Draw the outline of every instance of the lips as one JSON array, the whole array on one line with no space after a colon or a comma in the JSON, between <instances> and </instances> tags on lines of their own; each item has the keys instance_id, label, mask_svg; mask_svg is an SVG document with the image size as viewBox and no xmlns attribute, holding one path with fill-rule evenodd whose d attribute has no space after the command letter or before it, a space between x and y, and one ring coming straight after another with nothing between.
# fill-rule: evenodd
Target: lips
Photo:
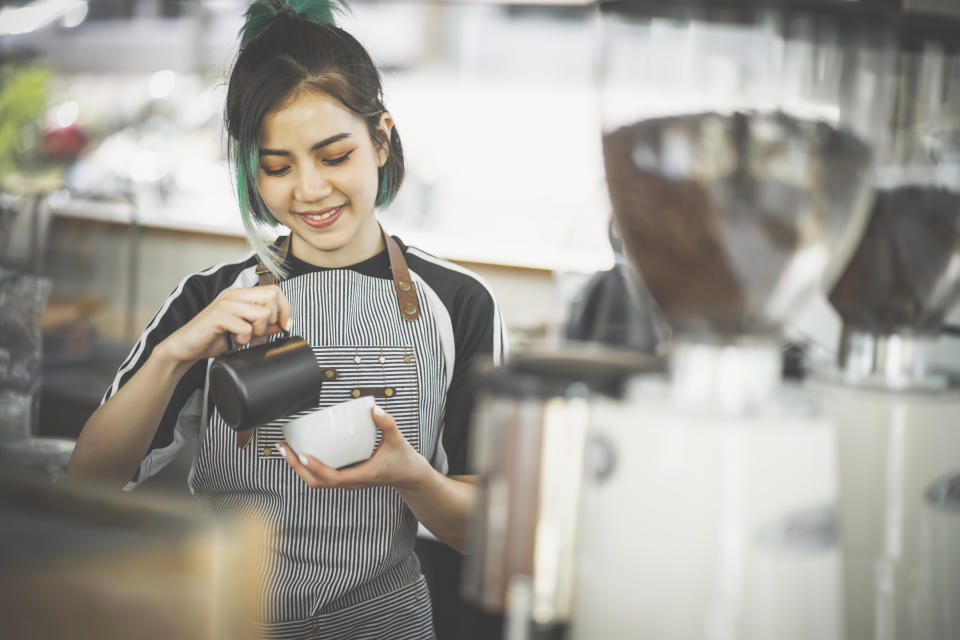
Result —
<instances>
[{"instance_id":1,"label":"lips","mask_svg":"<svg viewBox=\"0 0 960 640\"><path fill-rule=\"evenodd\" d=\"M329 207L321 210L304 212L297 212L297 215L309 226L313 228L321 228L329 226L335 223L338 218L342 215L346 205L341 205L334 207Z\"/></svg>"}]
</instances>

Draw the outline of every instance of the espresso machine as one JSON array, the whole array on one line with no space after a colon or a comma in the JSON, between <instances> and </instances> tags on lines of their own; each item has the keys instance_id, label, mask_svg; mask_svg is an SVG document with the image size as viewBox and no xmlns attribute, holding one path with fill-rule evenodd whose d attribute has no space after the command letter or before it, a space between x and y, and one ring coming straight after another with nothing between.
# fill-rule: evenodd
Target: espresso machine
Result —
<instances>
[{"instance_id":1,"label":"espresso machine","mask_svg":"<svg viewBox=\"0 0 960 640\"><path fill-rule=\"evenodd\" d=\"M620 402L597 401L587 436L589 457L582 491L576 588L569 638L827 639L844 637L834 426L804 389L781 380L780 328L823 286L833 282L859 240L870 203L873 159L866 135L892 107L878 79L891 60L889 15L852 3L797 2L781 3L740 2L669 3L652 1L601 4L604 31L602 69L605 165L610 196L627 252L670 324L674 337L667 376L635 376Z\"/></svg>"},{"instance_id":2,"label":"espresso machine","mask_svg":"<svg viewBox=\"0 0 960 640\"><path fill-rule=\"evenodd\" d=\"M927 640L960 638L960 444L960 366L944 367L935 363L945 316L960 297L960 19L908 13L898 20L897 64L891 69L895 107L887 125L878 129L873 143L876 155L875 200L861 243L828 298L844 323L836 367L816 370L808 384L837 426L846 638Z\"/></svg>"}]
</instances>

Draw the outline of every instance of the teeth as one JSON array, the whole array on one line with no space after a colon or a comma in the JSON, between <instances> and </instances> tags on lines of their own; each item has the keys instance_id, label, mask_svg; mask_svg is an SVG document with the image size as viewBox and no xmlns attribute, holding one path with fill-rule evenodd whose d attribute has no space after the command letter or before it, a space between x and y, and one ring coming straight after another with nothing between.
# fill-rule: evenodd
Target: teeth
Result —
<instances>
[{"instance_id":1,"label":"teeth","mask_svg":"<svg viewBox=\"0 0 960 640\"><path fill-rule=\"evenodd\" d=\"M329 212L319 215L306 215L305 217L312 221L318 222L329 218L333 216L339 209L339 208Z\"/></svg>"}]
</instances>

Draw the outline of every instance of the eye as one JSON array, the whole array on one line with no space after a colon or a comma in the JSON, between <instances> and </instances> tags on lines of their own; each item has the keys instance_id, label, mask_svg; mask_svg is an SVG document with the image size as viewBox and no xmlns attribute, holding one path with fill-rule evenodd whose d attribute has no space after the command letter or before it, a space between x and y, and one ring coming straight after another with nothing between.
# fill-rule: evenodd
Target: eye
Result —
<instances>
[{"instance_id":1,"label":"eye","mask_svg":"<svg viewBox=\"0 0 960 640\"><path fill-rule=\"evenodd\" d=\"M280 176L284 175L290 171L290 165L277 169L269 169L265 167L261 167L264 173L269 176Z\"/></svg>"},{"instance_id":2,"label":"eye","mask_svg":"<svg viewBox=\"0 0 960 640\"><path fill-rule=\"evenodd\" d=\"M334 158L326 159L322 161L328 166L335 166L344 163L350 156L354 150L351 150L341 155Z\"/></svg>"}]
</instances>

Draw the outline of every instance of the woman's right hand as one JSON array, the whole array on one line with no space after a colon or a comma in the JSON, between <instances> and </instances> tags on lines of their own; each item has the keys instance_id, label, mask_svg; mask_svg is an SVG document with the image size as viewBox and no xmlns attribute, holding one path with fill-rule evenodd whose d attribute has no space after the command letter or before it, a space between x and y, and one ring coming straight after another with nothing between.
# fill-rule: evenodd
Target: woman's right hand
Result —
<instances>
[{"instance_id":1,"label":"woman's right hand","mask_svg":"<svg viewBox=\"0 0 960 640\"><path fill-rule=\"evenodd\" d=\"M272 335L291 328L292 318L289 302L278 285L226 289L211 303L190 321L165 339L158 347L169 357L183 364L191 364L199 360L217 356L230 348L228 337L231 333L236 344L248 344L254 336Z\"/></svg>"}]
</instances>

